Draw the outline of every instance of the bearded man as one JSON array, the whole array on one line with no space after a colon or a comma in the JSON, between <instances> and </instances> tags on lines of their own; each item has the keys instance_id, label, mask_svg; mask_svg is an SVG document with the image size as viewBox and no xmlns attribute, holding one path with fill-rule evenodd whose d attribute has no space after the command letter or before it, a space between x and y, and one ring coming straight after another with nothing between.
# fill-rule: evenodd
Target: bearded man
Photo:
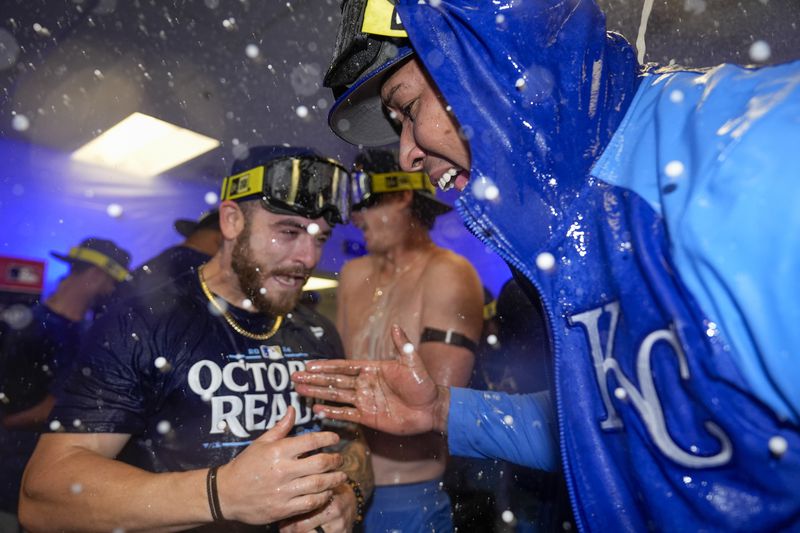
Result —
<instances>
[{"instance_id":1,"label":"bearded man","mask_svg":"<svg viewBox=\"0 0 800 533\"><path fill-rule=\"evenodd\" d=\"M288 375L305 367L306 360L343 356L341 342L332 323L304 306L296 306L304 284L317 263L332 226L347 216L347 173L341 165L308 149L264 146L252 148L246 158L237 161L222 188L219 221L224 243L209 262L158 291L138 295L116 305L94 325L73 375L51 414L50 433L43 436L25 473L20 508L21 523L29 530L47 529L97 531L146 529L171 530L198 527L205 531L263 531L267 523L286 531L323 529L328 532L350 530L359 517L362 500L370 493L372 481L364 446L354 439L340 452L316 452L339 442L337 434L322 430L309 405L294 392Z\"/></svg>"}]
</instances>

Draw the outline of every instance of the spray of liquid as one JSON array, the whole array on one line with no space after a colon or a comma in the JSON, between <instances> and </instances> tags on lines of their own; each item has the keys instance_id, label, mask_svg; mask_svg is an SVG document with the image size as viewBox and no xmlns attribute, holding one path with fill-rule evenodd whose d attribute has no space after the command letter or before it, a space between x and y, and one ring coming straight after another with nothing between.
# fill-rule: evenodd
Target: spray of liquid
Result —
<instances>
[{"instance_id":1,"label":"spray of liquid","mask_svg":"<svg viewBox=\"0 0 800 533\"><path fill-rule=\"evenodd\" d=\"M643 65L646 47L645 39L648 21L653 7L653 0L644 0L638 33L636 41L637 57L639 63Z\"/></svg>"}]
</instances>

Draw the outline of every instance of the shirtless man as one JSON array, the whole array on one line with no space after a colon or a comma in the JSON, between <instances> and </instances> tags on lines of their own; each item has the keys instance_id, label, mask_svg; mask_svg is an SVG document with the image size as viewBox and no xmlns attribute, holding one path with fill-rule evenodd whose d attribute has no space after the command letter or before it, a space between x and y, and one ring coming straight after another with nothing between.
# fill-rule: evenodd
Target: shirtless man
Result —
<instances>
[{"instance_id":1,"label":"shirtless man","mask_svg":"<svg viewBox=\"0 0 800 533\"><path fill-rule=\"evenodd\" d=\"M426 174L399 172L392 152L372 150L360 155L356 167L361 169L354 180L353 222L363 233L369 255L348 262L342 270L339 289L337 323L348 357L355 359L391 359L397 355L391 336L391 325L399 324L414 342L436 382L441 385L464 386L468 382L473 364L475 342L479 340L482 324L482 287L476 272L466 259L433 243L428 235L436 217L452 209L439 201ZM432 433L409 439L367 429L376 486L364 523L366 532L405 531L452 531L450 501L439 485L446 464L446 444L441 435Z\"/></svg>"}]
</instances>

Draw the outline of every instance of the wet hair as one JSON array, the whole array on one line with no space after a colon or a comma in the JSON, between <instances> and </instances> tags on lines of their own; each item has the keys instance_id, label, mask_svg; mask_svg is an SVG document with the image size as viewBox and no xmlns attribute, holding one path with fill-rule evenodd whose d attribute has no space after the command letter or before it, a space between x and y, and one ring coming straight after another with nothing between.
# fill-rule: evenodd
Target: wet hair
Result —
<instances>
[{"instance_id":1,"label":"wet hair","mask_svg":"<svg viewBox=\"0 0 800 533\"><path fill-rule=\"evenodd\" d=\"M411 207L412 215L420 221L425 228L429 231L433 229L437 215L437 212L434 210L431 202L421 195L414 192Z\"/></svg>"},{"instance_id":2,"label":"wet hair","mask_svg":"<svg viewBox=\"0 0 800 533\"><path fill-rule=\"evenodd\" d=\"M412 200L410 207L412 216L426 229L429 231L433 229L437 214L428 200L414 191L413 192ZM383 201L400 198L405 191L390 192L375 194L376 204Z\"/></svg>"},{"instance_id":3,"label":"wet hair","mask_svg":"<svg viewBox=\"0 0 800 533\"><path fill-rule=\"evenodd\" d=\"M260 201L256 198L237 202L244 216L246 224L250 224L254 212L257 208L261 208Z\"/></svg>"}]
</instances>

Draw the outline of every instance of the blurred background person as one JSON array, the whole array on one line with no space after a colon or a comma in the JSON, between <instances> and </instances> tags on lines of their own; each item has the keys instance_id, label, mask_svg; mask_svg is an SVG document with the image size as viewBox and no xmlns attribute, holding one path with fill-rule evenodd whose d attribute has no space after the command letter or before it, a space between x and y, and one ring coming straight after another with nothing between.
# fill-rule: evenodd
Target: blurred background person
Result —
<instances>
[{"instance_id":1,"label":"blurred background person","mask_svg":"<svg viewBox=\"0 0 800 533\"><path fill-rule=\"evenodd\" d=\"M69 371L77 355L81 338L88 325L92 309L109 296L117 284L129 277L130 254L110 240L91 237L84 240L66 254L51 252L54 257L70 264L70 271L61 281L52 295L30 307L25 324L19 323L17 327L6 326L0 339L0 391L3 400L0 404L0 514L8 528L18 527L16 519L20 482L23 471L54 402L53 393Z\"/></svg>"},{"instance_id":2,"label":"blurred background person","mask_svg":"<svg viewBox=\"0 0 800 533\"><path fill-rule=\"evenodd\" d=\"M337 323L348 357L354 359L391 359L397 355L389 334L392 324L400 324L419 345L418 349L438 384L462 386L468 383L482 326L482 289L477 273L465 258L434 244L429 235L437 216L450 211L451 207L437 199L428 177L421 172L409 173L400 171L394 153L386 150L368 150L358 155L353 183L352 221L363 233L368 254L348 262L342 269L338 294ZM364 531L452 531L450 502L441 484L447 457L446 446L441 435L429 434L409 439L366 430L375 475L376 487L365 517Z\"/></svg>"},{"instance_id":3,"label":"blurred background person","mask_svg":"<svg viewBox=\"0 0 800 533\"><path fill-rule=\"evenodd\" d=\"M194 269L207 262L219 249L223 240L219 224L219 213L216 208L205 213L197 220L179 219L174 222L175 230L186 239L180 243L170 247L151 259L145 261L131 273L131 279L119 285L114 295L114 300L122 300L136 293L146 292L170 282L185 272Z\"/></svg>"}]
</instances>

